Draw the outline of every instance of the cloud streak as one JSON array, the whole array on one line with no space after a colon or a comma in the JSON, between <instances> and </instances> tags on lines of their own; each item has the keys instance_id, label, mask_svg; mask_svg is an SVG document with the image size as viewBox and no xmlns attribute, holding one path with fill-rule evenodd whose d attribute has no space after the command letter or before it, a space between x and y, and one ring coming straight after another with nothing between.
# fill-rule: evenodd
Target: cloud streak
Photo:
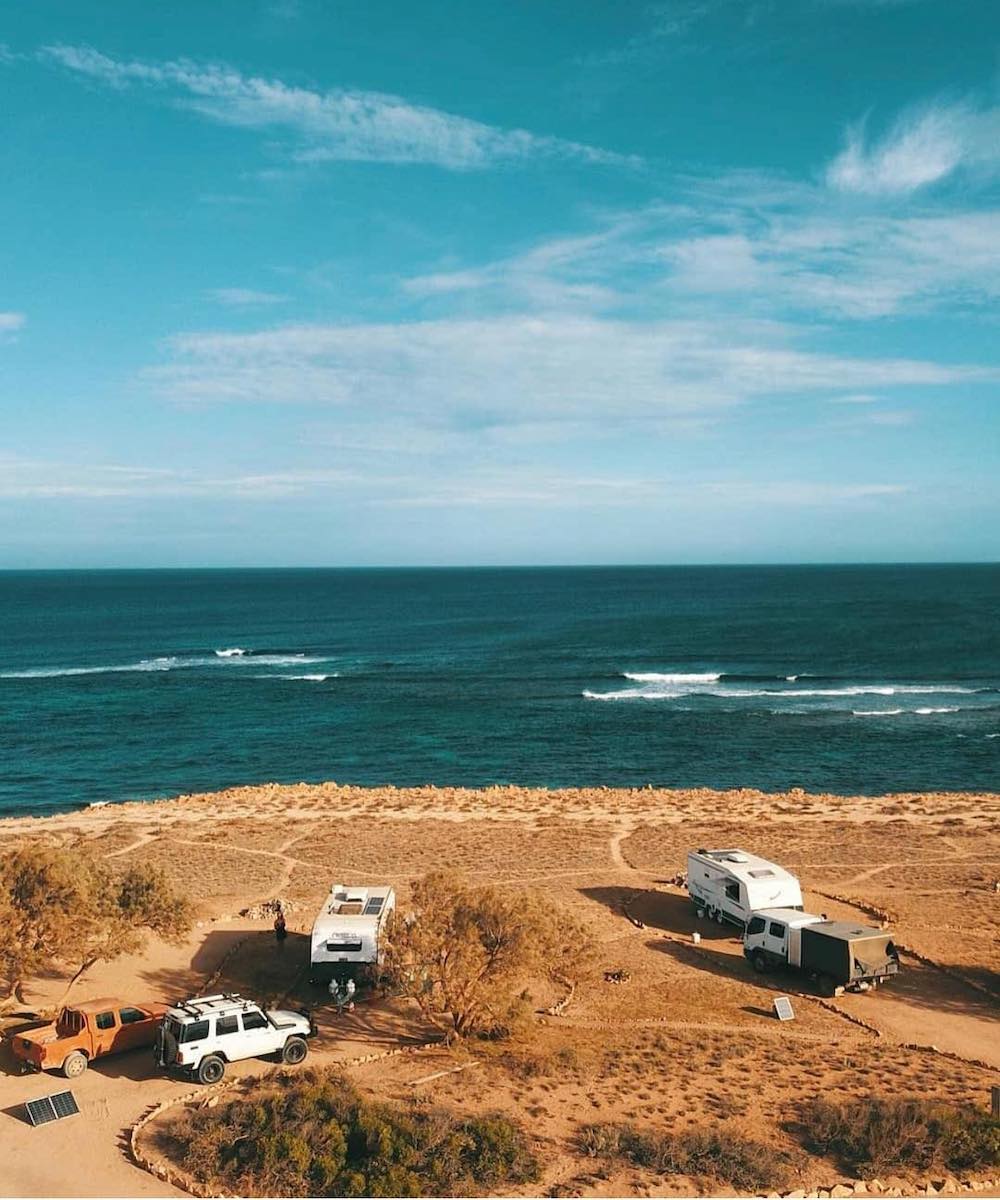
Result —
<instances>
[{"instance_id":1,"label":"cloud streak","mask_svg":"<svg viewBox=\"0 0 1000 1200\"><path fill-rule=\"evenodd\" d=\"M880 139L867 141L865 121L849 127L843 148L826 169L826 182L835 190L877 196L905 195L945 180L961 169L996 170L1000 163L1000 108L976 108L966 103L936 103L903 113Z\"/></svg>"},{"instance_id":2,"label":"cloud streak","mask_svg":"<svg viewBox=\"0 0 1000 1200\"><path fill-rule=\"evenodd\" d=\"M762 481L738 478L692 478L671 474L653 477L574 473L529 467L456 471L450 478L430 480L424 471L384 475L373 481L371 475L333 469L294 468L282 471L217 475L139 465L93 464L0 457L0 499L98 503L120 500L159 502L187 499L251 502L313 502L332 495L365 507L463 510L485 508L607 509L612 508L662 509L743 510L749 504L779 507L863 505L888 502L911 491L909 485L895 482L858 482L830 483L796 479Z\"/></svg>"},{"instance_id":3,"label":"cloud streak","mask_svg":"<svg viewBox=\"0 0 1000 1200\"><path fill-rule=\"evenodd\" d=\"M789 331L767 323L737 322L724 330L714 321L628 321L566 315L537 318L519 316L374 324L288 326L247 334L186 334L171 341L173 361L148 372L153 384L169 399L185 403L307 404L332 406L366 421L403 420L419 425L465 430L556 422L571 424L711 420L736 405L760 398L926 386L992 378L997 374L976 367L946 366L914 359L868 358L812 353L788 344Z\"/></svg>"},{"instance_id":4,"label":"cloud streak","mask_svg":"<svg viewBox=\"0 0 1000 1200\"><path fill-rule=\"evenodd\" d=\"M0 312L0 337L7 335L14 335L24 326L26 319L23 313L7 311L5 312Z\"/></svg>"},{"instance_id":5,"label":"cloud streak","mask_svg":"<svg viewBox=\"0 0 1000 1200\"><path fill-rule=\"evenodd\" d=\"M39 51L41 59L112 88L147 88L165 93L175 102L216 123L291 136L290 156L298 162L347 161L425 164L458 171L480 170L499 165L549 159L619 166L635 160L577 142L516 129L504 129L385 93L352 89L313 90L262 77L245 75L230 67L182 59L158 63L114 59L88 46L50 45Z\"/></svg>"},{"instance_id":6,"label":"cloud streak","mask_svg":"<svg viewBox=\"0 0 1000 1200\"><path fill-rule=\"evenodd\" d=\"M224 306L235 307L265 307L287 302L289 297L282 294L237 287L211 289L207 294L209 298Z\"/></svg>"}]
</instances>

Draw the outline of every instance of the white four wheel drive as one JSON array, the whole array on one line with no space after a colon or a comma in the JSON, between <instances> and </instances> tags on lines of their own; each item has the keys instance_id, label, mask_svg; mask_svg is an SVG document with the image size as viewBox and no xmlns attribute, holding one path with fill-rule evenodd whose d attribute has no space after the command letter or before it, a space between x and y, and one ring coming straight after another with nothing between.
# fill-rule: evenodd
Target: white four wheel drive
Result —
<instances>
[{"instance_id":1,"label":"white four wheel drive","mask_svg":"<svg viewBox=\"0 0 1000 1200\"><path fill-rule=\"evenodd\" d=\"M268 1010L235 994L220 994L190 1000L170 1007L165 1014L156 1042L155 1055L158 1065L167 1069L179 1069L206 1084L216 1083L224 1077L227 1063L275 1054L286 1064L300 1064L308 1054L307 1038L315 1034L315 1026L306 1011Z\"/></svg>"}]
</instances>

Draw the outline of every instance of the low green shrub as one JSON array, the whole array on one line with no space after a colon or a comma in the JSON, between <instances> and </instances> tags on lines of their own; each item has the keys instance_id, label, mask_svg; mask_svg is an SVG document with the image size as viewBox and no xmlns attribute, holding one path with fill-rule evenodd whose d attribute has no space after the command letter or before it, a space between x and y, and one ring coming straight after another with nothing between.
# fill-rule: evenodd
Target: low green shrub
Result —
<instances>
[{"instance_id":1,"label":"low green shrub","mask_svg":"<svg viewBox=\"0 0 1000 1200\"><path fill-rule=\"evenodd\" d=\"M587 1156L622 1159L633 1165L663 1175L682 1175L694 1178L708 1178L743 1192L764 1192L778 1190L786 1186L792 1173L793 1164L788 1155L723 1128L672 1133L638 1129L628 1124L598 1124L583 1127L578 1133L578 1146Z\"/></svg>"},{"instance_id":2,"label":"low green shrub","mask_svg":"<svg viewBox=\"0 0 1000 1200\"><path fill-rule=\"evenodd\" d=\"M283 1090L266 1090L208 1111L189 1115L170 1131L170 1142L186 1169L207 1185L240 1195L359 1196L374 1197L472 1195L538 1179L539 1167L525 1132L517 1123L499 1114L461 1117L437 1108L396 1107L363 1099L347 1080L331 1074L305 1072Z\"/></svg>"},{"instance_id":3,"label":"low green shrub","mask_svg":"<svg viewBox=\"0 0 1000 1200\"><path fill-rule=\"evenodd\" d=\"M872 1175L937 1168L953 1171L989 1169L1000 1165L1000 1121L970 1106L959 1107L921 1099L866 1099L840 1102L817 1101L804 1114L806 1148L832 1156L853 1172Z\"/></svg>"}]
</instances>

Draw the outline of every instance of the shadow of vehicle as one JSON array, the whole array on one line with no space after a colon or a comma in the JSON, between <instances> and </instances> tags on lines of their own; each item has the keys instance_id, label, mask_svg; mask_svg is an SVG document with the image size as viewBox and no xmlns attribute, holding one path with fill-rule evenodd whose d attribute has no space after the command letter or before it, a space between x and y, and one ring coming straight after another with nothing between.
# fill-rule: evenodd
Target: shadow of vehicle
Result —
<instances>
[{"instance_id":1,"label":"shadow of vehicle","mask_svg":"<svg viewBox=\"0 0 1000 1200\"><path fill-rule=\"evenodd\" d=\"M628 914L648 927L687 937L697 930L703 941L739 941L740 929L731 924L720 925L710 920L697 918L694 906L687 894L681 892L606 886L579 889L581 894L620 914L624 914L624 904L628 904Z\"/></svg>"}]
</instances>

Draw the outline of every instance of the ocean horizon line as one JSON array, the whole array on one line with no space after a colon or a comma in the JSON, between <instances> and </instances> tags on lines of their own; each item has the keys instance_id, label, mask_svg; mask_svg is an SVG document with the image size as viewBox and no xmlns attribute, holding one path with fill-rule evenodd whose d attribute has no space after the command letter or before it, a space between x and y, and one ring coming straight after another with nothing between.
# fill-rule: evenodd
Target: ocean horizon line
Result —
<instances>
[{"instance_id":1,"label":"ocean horizon line","mask_svg":"<svg viewBox=\"0 0 1000 1200\"><path fill-rule=\"evenodd\" d=\"M479 563L279 564L162 565L150 566L80 566L0 567L0 575L85 574L134 574L214 572L389 572L530 571L605 570L612 571L635 570L745 570L818 569L826 570L870 568L971 568L1000 566L999 558L978 560L950 559L931 560L919 559L756 561L723 562L715 561L671 562Z\"/></svg>"}]
</instances>

